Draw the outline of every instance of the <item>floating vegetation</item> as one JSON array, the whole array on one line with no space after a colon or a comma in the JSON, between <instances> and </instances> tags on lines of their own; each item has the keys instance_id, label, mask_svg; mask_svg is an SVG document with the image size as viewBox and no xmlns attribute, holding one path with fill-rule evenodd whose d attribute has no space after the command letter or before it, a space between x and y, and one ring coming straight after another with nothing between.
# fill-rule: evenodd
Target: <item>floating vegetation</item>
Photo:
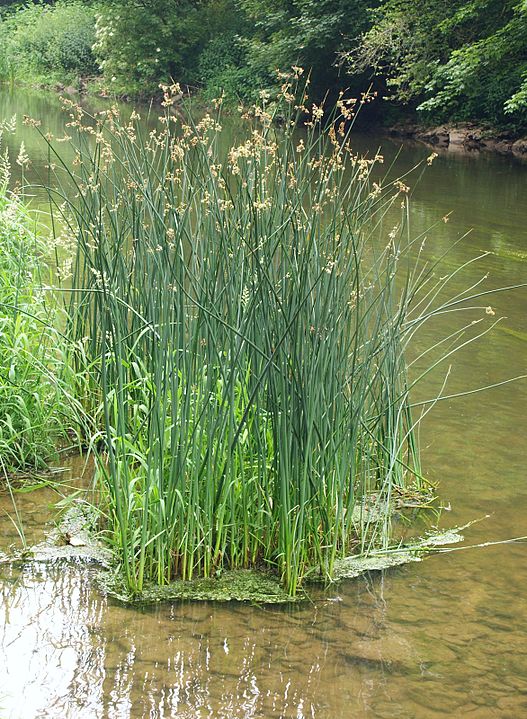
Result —
<instances>
[{"instance_id":1,"label":"floating vegetation","mask_svg":"<svg viewBox=\"0 0 527 719\"><path fill-rule=\"evenodd\" d=\"M115 599L130 604L149 604L168 601L236 601L260 604L281 604L310 599L310 587L328 582L315 568L305 579L303 590L293 597L282 586L278 573L265 568L228 570L219 572L213 577L188 580L177 579L166 585L147 584L141 592L130 592L125 583L116 558L100 541L97 535L97 511L83 501L74 501L62 515L60 520L47 535L45 541L26 549L8 554L0 551L0 565L11 564L21 565L31 562L88 562L98 565L94 578L99 589ZM355 578L373 571L381 571L414 562L419 562L432 554L527 541L527 536L456 547L449 546L464 541L461 532L479 520L475 520L460 527L433 531L386 550L378 550L362 556L355 555L339 559L335 562L332 583Z\"/></svg>"},{"instance_id":2,"label":"floating vegetation","mask_svg":"<svg viewBox=\"0 0 527 719\"><path fill-rule=\"evenodd\" d=\"M45 533L45 539L41 542L5 553L0 553L0 564L22 564L26 562L51 562L61 560L68 560L94 562L107 569L115 565L115 559L107 547L98 540L95 524L97 513L95 509L85 502L73 500L62 514L59 520L50 527Z\"/></svg>"},{"instance_id":3,"label":"floating vegetation","mask_svg":"<svg viewBox=\"0 0 527 719\"><path fill-rule=\"evenodd\" d=\"M354 578L371 571L379 571L413 562L419 562L435 548L451 544L462 542L464 538L459 529L451 529L431 533L424 537L415 539L409 544L404 544L398 547L383 551L374 551L364 556L350 556L336 561L334 571L334 580Z\"/></svg>"},{"instance_id":4,"label":"floating vegetation","mask_svg":"<svg viewBox=\"0 0 527 719\"><path fill-rule=\"evenodd\" d=\"M348 579L357 577L365 573L372 571L379 571L408 563L421 561L421 557L415 552L406 550L400 550L382 553L365 555L356 557L352 556L337 560L335 564L334 573L334 580Z\"/></svg>"},{"instance_id":5,"label":"floating vegetation","mask_svg":"<svg viewBox=\"0 0 527 719\"><path fill-rule=\"evenodd\" d=\"M22 554L25 559L30 558L35 561L76 560L93 561L109 569L115 562L112 553L98 539L96 534L97 512L89 505L83 502L74 502L63 514L59 521L47 535L46 540L33 546Z\"/></svg>"},{"instance_id":6,"label":"floating vegetation","mask_svg":"<svg viewBox=\"0 0 527 719\"><path fill-rule=\"evenodd\" d=\"M500 247L499 249L491 251L490 254L499 257L507 259L516 261L523 262L527 261L527 252L523 250L517 250L510 248L504 247Z\"/></svg>"},{"instance_id":7,"label":"floating vegetation","mask_svg":"<svg viewBox=\"0 0 527 719\"><path fill-rule=\"evenodd\" d=\"M125 602L147 604L165 601L187 600L202 601L241 601L262 604L279 604L288 603L303 598L303 593L293 597L285 591L277 576L264 571L237 569L239 570L228 570L215 577L194 579L189 581L176 580L165 586L152 585L146 586L139 594L130 594L122 584L108 573L99 575L98 584L113 597Z\"/></svg>"}]
</instances>

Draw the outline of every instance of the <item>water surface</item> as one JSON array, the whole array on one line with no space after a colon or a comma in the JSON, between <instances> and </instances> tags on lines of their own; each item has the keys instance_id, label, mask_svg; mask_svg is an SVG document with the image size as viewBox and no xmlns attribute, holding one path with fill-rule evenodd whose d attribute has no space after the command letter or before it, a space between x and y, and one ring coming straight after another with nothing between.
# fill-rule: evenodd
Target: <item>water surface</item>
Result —
<instances>
[{"instance_id":1,"label":"water surface","mask_svg":"<svg viewBox=\"0 0 527 719\"><path fill-rule=\"evenodd\" d=\"M90 566L35 564L20 570L0 564L0 586L3 618L0 622L0 718L5 719L152 719L156 718L221 719L326 719L470 717L474 719L516 719L527 715L527 544L506 544L452 553L344 583L304 605L271 609L238 604L178 603L139 609L120 605L96 592ZM423 463L429 478L439 482L442 501L453 509L443 514L443 525L462 524L488 514L488 518L466 530L466 544L527 535L526 420L527 381L438 405L422 425ZM417 233L439 222L428 234L427 253L437 257L451 246L450 268L486 251L491 252L452 283L454 292L487 274L485 289L527 282L527 164L509 157L442 153L412 190L412 229ZM486 302L503 321L491 334L453 358L447 395L527 372L527 291L522 289L491 297ZM0 119L18 113L41 117L55 134L62 132L58 101L53 96L0 92ZM387 160L399 152L398 167L403 170L429 155L431 149L418 145L405 146L372 135L356 137L356 148L373 152L382 144ZM37 537L57 493L50 489L18 497L30 541ZM31 178L45 172L46 152L29 129L21 127L9 141L13 153L23 139L32 159ZM4 512L13 513L8 495L1 496L1 545L18 542L17 531ZM429 328L419 342L423 345L460 319L452 317ZM418 391L418 398L431 397L443 378L440 372ZM68 481L75 483L81 467L73 463Z\"/></svg>"}]
</instances>

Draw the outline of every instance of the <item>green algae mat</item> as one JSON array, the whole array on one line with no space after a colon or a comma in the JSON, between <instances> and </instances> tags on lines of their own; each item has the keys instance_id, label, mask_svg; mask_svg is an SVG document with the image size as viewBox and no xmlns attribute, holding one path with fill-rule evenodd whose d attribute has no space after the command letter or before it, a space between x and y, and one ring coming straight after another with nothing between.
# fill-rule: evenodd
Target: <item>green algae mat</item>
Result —
<instances>
[{"instance_id":1,"label":"green algae mat","mask_svg":"<svg viewBox=\"0 0 527 719\"><path fill-rule=\"evenodd\" d=\"M277 576L268 571L246 570L223 571L213 578L198 578L190 581L176 580L164 586L148 586L141 592L133 595L127 592L119 578L111 552L97 538L93 528L96 520L85 505L78 503L70 507L63 515L59 523L50 530L45 541L17 554L0 554L0 563L64 561L84 561L94 563L98 568L95 576L98 587L113 598L126 603L141 604L186 600L195 601L235 601L262 604L282 604L306 600L309 596L309 584L305 588L305 592L293 598L283 589ZM469 525L459 528L432 532L390 549L373 551L366 556L357 555L338 559L335 563L333 582L355 578L366 573L383 570L421 560L431 553L451 544L462 542L464 538L460 531ZM311 584L327 583L324 578L314 575Z\"/></svg>"}]
</instances>

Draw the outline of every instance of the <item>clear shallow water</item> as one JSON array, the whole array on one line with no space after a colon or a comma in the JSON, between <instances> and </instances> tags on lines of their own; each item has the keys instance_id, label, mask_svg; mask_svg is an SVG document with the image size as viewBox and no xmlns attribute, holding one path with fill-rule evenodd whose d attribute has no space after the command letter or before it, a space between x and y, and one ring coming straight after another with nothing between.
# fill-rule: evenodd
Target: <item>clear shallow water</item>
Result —
<instances>
[{"instance_id":1,"label":"clear shallow water","mask_svg":"<svg viewBox=\"0 0 527 719\"><path fill-rule=\"evenodd\" d=\"M0 719L181 718L317 718L403 717L407 719L460 717L516 719L527 715L527 544L459 551L346 583L302 606L270 609L240 605L178 603L142 609L123 607L95 591L90 567L34 564L21 571L0 565ZM489 513L490 517L466 530L467 544L527 535L527 381L438 405L422 426L423 462L429 477L440 482L440 496L453 510L444 514L443 524L461 524ZM485 250L493 252L462 275L457 290L489 272L486 288L527 282L527 262L517 253L527 253L527 165L506 157L441 154L413 191L412 229L417 234L451 211L451 219L428 233L427 252L438 257L471 227L471 233L452 249L448 262L456 265ZM527 289L489 297L497 316L506 316L498 329L454 358L447 394L527 372ZM43 118L55 134L61 131L56 98L0 92L0 117L26 113ZM38 538L55 491L19 496L29 541ZM35 176L47 159L28 130L21 127L12 147L24 139ZM0 540L4 547L17 540L16 531L4 511L12 512L8 496L1 497ZM382 143L387 160L400 146L372 135L356 138L357 149L375 149ZM416 145L402 149L398 162L402 170L429 154L430 149ZM420 398L431 397L441 380L439 374L418 392ZM423 345L457 318L448 318L420 340ZM79 474L79 466L73 465L72 478Z\"/></svg>"}]
</instances>

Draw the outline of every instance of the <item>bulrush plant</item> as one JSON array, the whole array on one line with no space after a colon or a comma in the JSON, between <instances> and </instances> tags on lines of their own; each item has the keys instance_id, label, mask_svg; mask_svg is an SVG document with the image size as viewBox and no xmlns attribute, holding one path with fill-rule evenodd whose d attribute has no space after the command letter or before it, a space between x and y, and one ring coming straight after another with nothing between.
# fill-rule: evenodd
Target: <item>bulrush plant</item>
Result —
<instances>
[{"instance_id":1,"label":"bulrush plant","mask_svg":"<svg viewBox=\"0 0 527 719\"><path fill-rule=\"evenodd\" d=\"M217 576L223 571L247 568L276 572L289 596L295 597L308 577L332 578L335 560L393 546L393 509L409 492L427 502L429 487L421 473L410 391L405 351L412 336L434 313L447 311L449 305L436 299L447 280L431 280L434 268L419 261L421 239L407 239L407 188L403 181L374 184L372 172L383 158L361 159L354 154L349 137L357 102L340 97L334 116L326 122L322 109L293 93L294 77L284 78L281 96L272 103L264 92L259 106L244 112L239 140L226 151L219 109L194 121L190 112L175 106L179 86L164 87L164 114L150 131L135 112L123 120L116 106L89 117L80 106L67 101L69 141L76 151L73 166L69 168L50 139L50 164L57 178L49 194L56 221L77 239L69 312L68 334L80 353L74 376L81 376L85 362L93 391L91 413L101 417L100 430L92 439L105 497L105 531L117 551L127 592L138 595L146 586ZM383 218L401 205L399 225L385 234Z\"/></svg>"}]
</instances>

